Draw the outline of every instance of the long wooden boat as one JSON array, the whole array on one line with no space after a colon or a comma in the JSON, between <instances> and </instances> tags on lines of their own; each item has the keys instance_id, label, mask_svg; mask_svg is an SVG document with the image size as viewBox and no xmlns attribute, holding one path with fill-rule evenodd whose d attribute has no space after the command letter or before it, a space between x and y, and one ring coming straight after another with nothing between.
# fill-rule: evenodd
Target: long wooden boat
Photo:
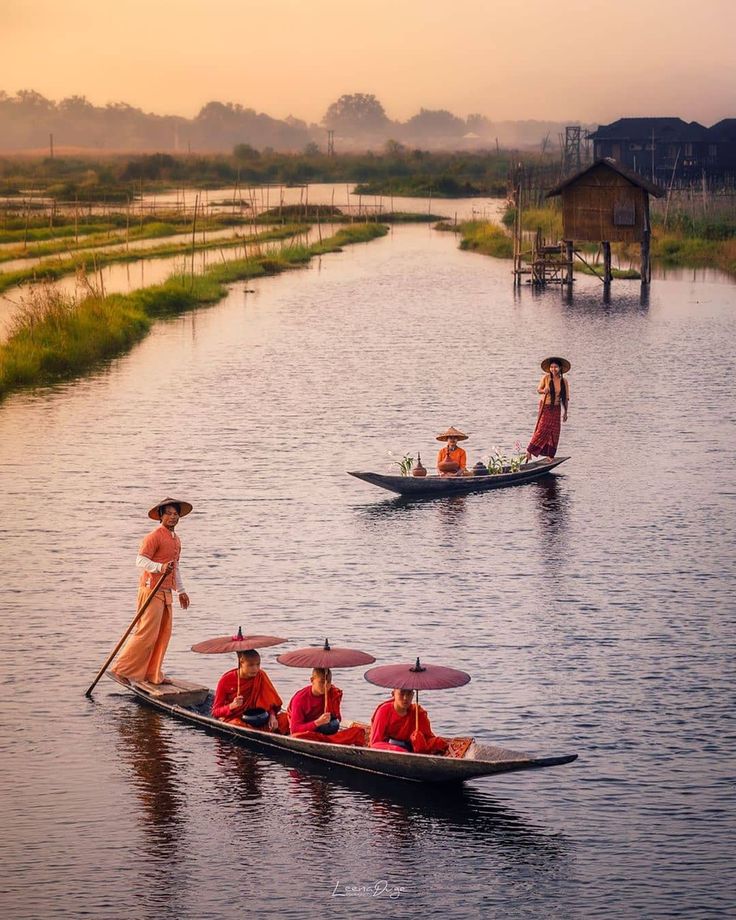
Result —
<instances>
[{"instance_id":1,"label":"long wooden boat","mask_svg":"<svg viewBox=\"0 0 736 920\"><path fill-rule=\"evenodd\" d=\"M384 475L372 472L348 471L349 475L403 496L426 496L464 494L518 485L539 479L570 458L566 457L558 457L553 460L538 460L524 465L516 472L509 471L485 476L451 476L429 475L421 477L394 475Z\"/></svg>"},{"instance_id":2,"label":"long wooden boat","mask_svg":"<svg viewBox=\"0 0 736 920\"><path fill-rule=\"evenodd\" d=\"M547 757L538 757L508 749L479 743L472 739L461 739L462 756L445 756L399 753L368 748L352 747L305 740L241 727L219 721L211 716L212 695L208 688L181 681L159 686L121 679L109 672L109 676L144 703L185 722L230 738L254 750L276 756L298 757L365 773L391 777L418 783L459 783L478 777L566 764L577 759L577 754Z\"/></svg>"}]
</instances>

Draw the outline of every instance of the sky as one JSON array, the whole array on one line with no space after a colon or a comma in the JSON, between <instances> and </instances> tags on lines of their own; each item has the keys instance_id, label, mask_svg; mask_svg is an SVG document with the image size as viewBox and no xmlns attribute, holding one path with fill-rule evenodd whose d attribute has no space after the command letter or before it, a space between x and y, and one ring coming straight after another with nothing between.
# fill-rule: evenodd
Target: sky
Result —
<instances>
[{"instance_id":1,"label":"sky","mask_svg":"<svg viewBox=\"0 0 736 920\"><path fill-rule=\"evenodd\" d=\"M495 121L531 119L606 123L623 116L675 115L709 125L722 118L736 116L736 54L732 53L736 23L736 0L566 0L558 4L548 0L196 0L0 0L0 89L10 94L30 88L55 101L77 93L97 105L122 101L151 112L192 117L208 100L230 101L281 118L290 115L318 123L331 103L344 93L375 93L392 119L405 120L422 108L445 108L462 117L478 112Z\"/></svg>"}]
</instances>

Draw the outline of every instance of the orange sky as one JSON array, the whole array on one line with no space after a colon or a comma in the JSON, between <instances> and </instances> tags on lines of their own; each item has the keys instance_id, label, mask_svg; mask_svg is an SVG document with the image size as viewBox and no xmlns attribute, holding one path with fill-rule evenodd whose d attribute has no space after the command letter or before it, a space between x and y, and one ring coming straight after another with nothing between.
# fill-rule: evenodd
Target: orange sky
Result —
<instances>
[{"instance_id":1,"label":"orange sky","mask_svg":"<svg viewBox=\"0 0 736 920\"><path fill-rule=\"evenodd\" d=\"M233 101L277 117L294 116L318 122L329 104L344 92L374 92L392 118L405 120L421 108L447 108L461 116L478 111L494 120L531 118L605 123L623 115L675 115L709 124L736 113L736 56L732 50L736 25L736 0L563 0L516 0L209 0L0 0L3 46L0 58L0 90L34 89L55 100L74 94L86 95L95 105L121 100L149 111L193 116L207 100Z\"/></svg>"}]
</instances>

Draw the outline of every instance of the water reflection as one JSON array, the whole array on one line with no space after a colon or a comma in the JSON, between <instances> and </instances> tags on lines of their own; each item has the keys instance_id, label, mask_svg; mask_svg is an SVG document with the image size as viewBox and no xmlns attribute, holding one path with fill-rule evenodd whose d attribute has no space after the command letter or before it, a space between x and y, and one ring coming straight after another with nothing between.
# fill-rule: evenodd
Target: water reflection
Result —
<instances>
[{"instance_id":1,"label":"water reflection","mask_svg":"<svg viewBox=\"0 0 736 920\"><path fill-rule=\"evenodd\" d=\"M559 540L564 534L570 513L570 498L565 487L564 478L554 474L550 474L533 483L535 503L540 529L540 538L545 539L552 539Z\"/></svg>"},{"instance_id":2,"label":"water reflection","mask_svg":"<svg viewBox=\"0 0 736 920\"><path fill-rule=\"evenodd\" d=\"M141 806L138 814L145 833L146 850L157 860L165 859L172 867L179 861L178 849L181 842L183 793L180 776L174 752L163 726L162 718L158 713L135 705L119 717L116 724L119 735L119 749L122 759L128 766L133 786Z\"/></svg>"},{"instance_id":3,"label":"water reflection","mask_svg":"<svg viewBox=\"0 0 736 920\"><path fill-rule=\"evenodd\" d=\"M319 825L330 824L336 816L337 806L334 787L328 780L309 772L292 767L288 772L291 782L290 791L298 796L307 803L309 812L314 819Z\"/></svg>"},{"instance_id":4,"label":"water reflection","mask_svg":"<svg viewBox=\"0 0 736 920\"><path fill-rule=\"evenodd\" d=\"M228 800L251 804L263 799L263 786L265 762L263 758L239 745L229 742L222 738L216 738L216 752L217 776L216 785L219 791Z\"/></svg>"},{"instance_id":5,"label":"water reflection","mask_svg":"<svg viewBox=\"0 0 736 920\"><path fill-rule=\"evenodd\" d=\"M356 510L361 514L370 518L389 519L396 516L422 512L426 511L429 507L438 509L442 518L455 523L467 510L467 495L443 496L426 495L413 497L401 496L373 503L367 506L356 506Z\"/></svg>"},{"instance_id":6,"label":"water reflection","mask_svg":"<svg viewBox=\"0 0 736 920\"><path fill-rule=\"evenodd\" d=\"M578 318L587 317L594 318L601 315L614 315L646 312L649 307L649 286L643 285L620 287L615 282L611 285L602 285L598 288L571 292L563 294L562 301L567 312L577 314ZM631 282L619 282L625 284L631 285Z\"/></svg>"},{"instance_id":7,"label":"water reflection","mask_svg":"<svg viewBox=\"0 0 736 920\"><path fill-rule=\"evenodd\" d=\"M476 851L483 848L504 849L511 856L516 853L536 853L539 862L551 862L565 855L570 846L562 835L550 832L528 821L508 807L500 804L483 791L471 786L427 786L375 775L363 774L343 768L315 763L306 767L302 762L288 770L291 780L290 791L309 807L298 812L321 827L339 819L344 808L345 790L350 792L351 805L380 826L381 840L400 848L413 847L430 837L448 842L455 837L462 838L464 845Z\"/></svg>"}]
</instances>

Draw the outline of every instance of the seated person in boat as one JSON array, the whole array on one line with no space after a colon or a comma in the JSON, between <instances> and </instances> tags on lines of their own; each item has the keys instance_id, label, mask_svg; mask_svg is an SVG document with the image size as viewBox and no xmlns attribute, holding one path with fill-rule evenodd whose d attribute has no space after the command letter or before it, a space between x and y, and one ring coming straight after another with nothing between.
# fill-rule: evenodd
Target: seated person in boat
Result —
<instances>
[{"instance_id":1,"label":"seated person in boat","mask_svg":"<svg viewBox=\"0 0 736 920\"><path fill-rule=\"evenodd\" d=\"M429 754L445 754L448 749L448 741L433 734L426 711L417 704L413 704L414 690L393 689L392 698L378 706L373 715L371 722L370 747L390 751Z\"/></svg>"},{"instance_id":2,"label":"seated person in boat","mask_svg":"<svg viewBox=\"0 0 736 920\"><path fill-rule=\"evenodd\" d=\"M357 746L364 746L366 742L365 729L359 726L340 729L341 714L340 709L343 691L332 684L331 669L314 668L312 672L310 685L297 692L290 701L287 711L289 718L291 735L306 740ZM328 703L325 707L325 694Z\"/></svg>"},{"instance_id":3,"label":"seated person in boat","mask_svg":"<svg viewBox=\"0 0 736 920\"><path fill-rule=\"evenodd\" d=\"M237 652L238 666L224 674L218 683L212 708L212 714L214 718L246 727L284 734L288 734L288 719L285 713L281 712L282 702L266 672L260 668L260 654L255 649Z\"/></svg>"},{"instance_id":4,"label":"seated person in boat","mask_svg":"<svg viewBox=\"0 0 736 920\"><path fill-rule=\"evenodd\" d=\"M451 427L436 437L437 440L446 442L446 446L439 450L437 457L437 468L441 476L456 475L467 475L467 463L466 452L458 446L458 441L468 439L468 436L458 429Z\"/></svg>"}]
</instances>

